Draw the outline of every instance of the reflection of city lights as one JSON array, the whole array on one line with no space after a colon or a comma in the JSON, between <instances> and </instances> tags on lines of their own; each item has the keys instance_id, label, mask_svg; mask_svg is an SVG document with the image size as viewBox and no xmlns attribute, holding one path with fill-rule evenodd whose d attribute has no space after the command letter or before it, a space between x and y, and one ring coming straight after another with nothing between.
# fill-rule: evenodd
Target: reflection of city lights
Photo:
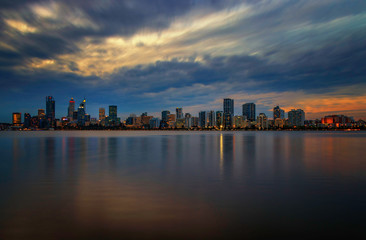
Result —
<instances>
[{"instance_id":1,"label":"reflection of city lights","mask_svg":"<svg viewBox=\"0 0 366 240\"><path fill-rule=\"evenodd\" d=\"M220 134L220 168L224 167L223 166L223 134Z\"/></svg>"}]
</instances>

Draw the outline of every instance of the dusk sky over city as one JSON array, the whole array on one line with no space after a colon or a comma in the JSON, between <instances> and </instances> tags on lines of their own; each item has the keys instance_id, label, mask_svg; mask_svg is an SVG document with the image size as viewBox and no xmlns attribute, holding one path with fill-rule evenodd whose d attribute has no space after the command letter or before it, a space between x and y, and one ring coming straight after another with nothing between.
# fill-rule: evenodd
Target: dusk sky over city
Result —
<instances>
[{"instance_id":1,"label":"dusk sky over city","mask_svg":"<svg viewBox=\"0 0 366 240\"><path fill-rule=\"evenodd\" d=\"M287 112L294 108L302 108L306 113L306 119L316 119L328 114L345 114L357 119L366 117L366 1L327 0L285 1L252 0L244 1L196 0L188 1L158 0L99 1L67 0L62 1L2 0L0 6L0 77L1 81L0 100L0 122L11 122L12 112L29 113L36 116L38 108L45 108L45 96L53 96L56 101L56 117L66 116L68 103L72 96L78 105L85 97L87 101L87 112L93 117L98 117L98 107L118 106L118 115L124 118L131 113L140 114L144 112L157 116L165 109L173 111L177 107L183 107L183 111L196 115L201 110L222 110L222 98L234 98L236 114L241 114L241 104L248 102L256 103L257 113L264 112L270 116L274 106L279 105Z\"/></svg>"}]
</instances>

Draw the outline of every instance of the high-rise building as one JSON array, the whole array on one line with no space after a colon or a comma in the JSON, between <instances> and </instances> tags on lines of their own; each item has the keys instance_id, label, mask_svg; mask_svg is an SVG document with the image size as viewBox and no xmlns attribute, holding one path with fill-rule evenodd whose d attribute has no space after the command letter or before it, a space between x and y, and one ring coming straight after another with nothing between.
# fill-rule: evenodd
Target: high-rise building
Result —
<instances>
[{"instance_id":1,"label":"high-rise building","mask_svg":"<svg viewBox=\"0 0 366 240\"><path fill-rule=\"evenodd\" d=\"M229 98L225 98L223 101L224 119L224 124L225 128L231 128L233 125L234 107L234 100Z\"/></svg>"},{"instance_id":2,"label":"high-rise building","mask_svg":"<svg viewBox=\"0 0 366 240\"><path fill-rule=\"evenodd\" d=\"M176 119L183 119L183 112L182 108L176 108Z\"/></svg>"},{"instance_id":3,"label":"high-rise building","mask_svg":"<svg viewBox=\"0 0 366 240\"><path fill-rule=\"evenodd\" d=\"M223 111L216 111L216 126L219 128L223 128L223 122L224 118L223 115Z\"/></svg>"},{"instance_id":4,"label":"high-rise building","mask_svg":"<svg viewBox=\"0 0 366 240\"><path fill-rule=\"evenodd\" d=\"M99 121L103 121L105 118L105 108L99 108Z\"/></svg>"},{"instance_id":5,"label":"high-rise building","mask_svg":"<svg viewBox=\"0 0 366 240\"><path fill-rule=\"evenodd\" d=\"M51 96L47 96L46 99L46 118L48 122L48 126L50 127L54 127L55 125L55 101L53 97Z\"/></svg>"},{"instance_id":6,"label":"high-rise building","mask_svg":"<svg viewBox=\"0 0 366 240\"><path fill-rule=\"evenodd\" d=\"M267 116L263 113L260 113L258 117L257 118L257 128L260 129L267 129L268 127L268 120Z\"/></svg>"},{"instance_id":7,"label":"high-rise building","mask_svg":"<svg viewBox=\"0 0 366 240\"><path fill-rule=\"evenodd\" d=\"M279 119L284 119L285 117L285 111L278 106L277 106L273 108L273 118L274 120Z\"/></svg>"},{"instance_id":8,"label":"high-rise building","mask_svg":"<svg viewBox=\"0 0 366 240\"><path fill-rule=\"evenodd\" d=\"M167 110L163 110L165 111L162 111L162 121L166 123L167 121L168 123L168 116L170 113L171 112Z\"/></svg>"},{"instance_id":9,"label":"high-rise building","mask_svg":"<svg viewBox=\"0 0 366 240\"><path fill-rule=\"evenodd\" d=\"M25 113L24 116L24 121L23 125L25 128L29 128L31 125L31 115L29 113Z\"/></svg>"},{"instance_id":10,"label":"high-rise building","mask_svg":"<svg viewBox=\"0 0 366 240\"><path fill-rule=\"evenodd\" d=\"M38 118L41 118L39 119L44 118L45 118L45 110L43 109L38 109Z\"/></svg>"},{"instance_id":11,"label":"high-rise building","mask_svg":"<svg viewBox=\"0 0 366 240\"><path fill-rule=\"evenodd\" d=\"M72 119L73 117L73 113L75 110L75 102L73 98L71 98L69 102L68 110L68 114L67 116L70 120L74 120Z\"/></svg>"},{"instance_id":12,"label":"high-rise building","mask_svg":"<svg viewBox=\"0 0 366 240\"><path fill-rule=\"evenodd\" d=\"M242 105L242 115L246 117L248 121L252 121L251 122L256 120L256 105L253 103L246 103Z\"/></svg>"},{"instance_id":13,"label":"high-rise building","mask_svg":"<svg viewBox=\"0 0 366 240\"><path fill-rule=\"evenodd\" d=\"M295 126L299 127L300 126L304 126L305 118L305 112L301 109L296 109L298 110L293 109L292 110L288 112L288 117L289 125L291 126Z\"/></svg>"},{"instance_id":14,"label":"high-rise building","mask_svg":"<svg viewBox=\"0 0 366 240\"><path fill-rule=\"evenodd\" d=\"M79 126L85 126L86 118L86 100L84 97L84 99L80 104L78 108L77 115L77 121Z\"/></svg>"},{"instance_id":15,"label":"high-rise building","mask_svg":"<svg viewBox=\"0 0 366 240\"><path fill-rule=\"evenodd\" d=\"M151 118L149 121L150 128L152 129L156 129L160 127L160 119L158 118Z\"/></svg>"},{"instance_id":16,"label":"high-rise building","mask_svg":"<svg viewBox=\"0 0 366 240\"><path fill-rule=\"evenodd\" d=\"M188 129L192 127L192 115L189 113L187 113L186 112L185 117L184 127L188 128Z\"/></svg>"},{"instance_id":17,"label":"high-rise building","mask_svg":"<svg viewBox=\"0 0 366 240\"><path fill-rule=\"evenodd\" d=\"M215 122L216 117L215 115L215 111L211 110L212 111L208 111L207 114L207 125L208 127L212 127L216 126L216 120Z\"/></svg>"},{"instance_id":18,"label":"high-rise building","mask_svg":"<svg viewBox=\"0 0 366 240\"><path fill-rule=\"evenodd\" d=\"M17 126L17 127L21 126L21 113L17 112L14 112L12 115L12 120L13 126Z\"/></svg>"},{"instance_id":19,"label":"high-rise building","mask_svg":"<svg viewBox=\"0 0 366 240\"><path fill-rule=\"evenodd\" d=\"M115 105L110 105L109 108L109 116L110 120L113 124L117 123L117 106Z\"/></svg>"},{"instance_id":20,"label":"high-rise building","mask_svg":"<svg viewBox=\"0 0 366 240\"><path fill-rule=\"evenodd\" d=\"M204 128L208 127L207 126L207 115L206 111L200 111L199 114L199 127Z\"/></svg>"}]
</instances>

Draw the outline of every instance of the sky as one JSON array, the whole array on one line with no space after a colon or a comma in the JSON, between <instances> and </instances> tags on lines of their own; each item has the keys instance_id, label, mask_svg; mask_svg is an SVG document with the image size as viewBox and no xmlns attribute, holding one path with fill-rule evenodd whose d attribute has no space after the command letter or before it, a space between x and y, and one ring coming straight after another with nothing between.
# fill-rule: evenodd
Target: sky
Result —
<instances>
[{"instance_id":1,"label":"sky","mask_svg":"<svg viewBox=\"0 0 366 240\"><path fill-rule=\"evenodd\" d=\"M123 119L132 113L139 114L145 112L160 118L162 109L174 112L176 107L183 107L183 111L197 116L200 110L222 110L223 98L234 98L235 114L242 114L241 105L248 102L256 103L258 115L261 111L271 117L273 107L278 105L286 111L299 108L305 111L307 119L321 118L325 115L340 114L366 119L366 1L362 0L248 0L244 1L224 0L128 0L113 1L87 0L42 1L37 0L0 0L0 122L11 122L11 112L29 113L36 116L38 108L45 108L45 96L53 96L56 101L56 118L67 115L68 102L72 96L78 105L85 97L87 101L86 111L93 117L97 117L99 107L118 106L118 115Z\"/></svg>"}]
</instances>

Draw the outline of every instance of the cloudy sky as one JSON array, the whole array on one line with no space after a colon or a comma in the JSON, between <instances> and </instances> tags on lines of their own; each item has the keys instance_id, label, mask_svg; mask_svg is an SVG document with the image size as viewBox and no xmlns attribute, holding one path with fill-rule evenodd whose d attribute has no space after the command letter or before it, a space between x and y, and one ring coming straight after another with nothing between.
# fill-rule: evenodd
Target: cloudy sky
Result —
<instances>
[{"instance_id":1,"label":"cloudy sky","mask_svg":"<svg viewBox=\"0 0 366 240\"><path fill-rule=\"evenodd\" d=\"M165 109L173 111L177 107L183 107L184 112L190 112L195 115L201 110L222 110L222 98L229 97L235 99L235 112L241 115L241 104L248 102L257 103L257 113L263 112L272 117L271 109L278 104L287 111L293 108L305 109L307 119L319 118L327 114L344 114L353 116L357 119L366 117L366 0L298 0L249 0L245 1L213 0L123 0L119 1L81 0L48 1L26 0L2 0L0 6L0 122L11 122L11 112L28 112L35 115L38 108L45 108L45 96L52 95L56 100L56 117L66 116L68 101L73 96L78 104L85 97L87 101L87 112L96 118L99 108L114 104L118 106L119 115L124 118L131 113L140 114L144 112L157 116Z\"/></svg>"}]
</instances>

